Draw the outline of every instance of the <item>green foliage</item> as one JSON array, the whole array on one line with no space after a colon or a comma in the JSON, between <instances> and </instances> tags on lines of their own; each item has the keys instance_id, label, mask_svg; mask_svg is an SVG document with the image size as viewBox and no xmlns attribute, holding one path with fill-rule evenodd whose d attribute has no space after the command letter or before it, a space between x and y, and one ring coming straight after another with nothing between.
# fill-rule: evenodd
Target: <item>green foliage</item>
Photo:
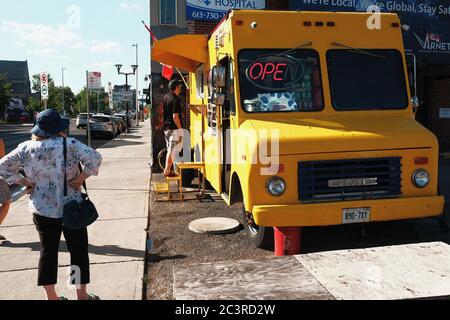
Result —
<instances>
[{"instance_id":1,"label":"green foliage","mask_svg":"<svg viewBox=\"0 0 450 320\"><path fill-rule=\"evenodd\" d=\"M105 114L109 113L109 107L107 101L108 93L104 92L100 93L97 99L97 92L90 92L89 99L90 112L96 112L105 113ZM83 113L87 113L87 104L86 89L84 88L76 95L75 102L75 108L77 112Z\"/></svg>"},{"instance_id":2,"label":"green foliage","mask_svg":"<svg viewBox=\"0 0 450 320\"><path fill-rule=\"evenodd\" d=\"M58 110L59 112L63 112L63 103L62 98L64 93L64 105L67 112L70 115L72 108L74 108L76 104L76 98L73 92L70 87L64 87L64 91L62 87L56 87L53 79L49 73L49 93L48 108L52 108ZM41 111L45 108L43 102L30 99L29 105L27 109L32 112L37 111ZM32 76L32 90L40 94L41 90L40 83L40 74L36 74Z\"/></svg>"},{"instance_id":3,"label":"green foliage","mask_svg":"<svg viewBox=\"0 0 450 320\"><path fill-rule=\"evenodd\" d=\"M10 98L9 95L11 92L11 84L7 82L6 81L6 75L4 74L0 74L0 119L4 119L5 110Z\"/></svg>"}]
</instances>

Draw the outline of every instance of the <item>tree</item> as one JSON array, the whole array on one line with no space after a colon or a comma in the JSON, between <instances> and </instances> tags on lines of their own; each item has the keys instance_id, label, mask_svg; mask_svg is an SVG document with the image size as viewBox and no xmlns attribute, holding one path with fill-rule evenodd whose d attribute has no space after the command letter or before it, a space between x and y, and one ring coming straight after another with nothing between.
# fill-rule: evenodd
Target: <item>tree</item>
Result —
<instances>
[{"instance_id":1,"label":"tree","mask_svg":"<svg viewBox=\"0 0 450 320\"><path fill-rule=\"evenodd\" d=\"M66 110L69 114L71 109L75 104L76 100L73 92L70 87L65 86L63 91L63 87L56 87L53 79L49 73L48 77L49 89L49 99L47 104L48 108L52 108L57 110L60 112L64 112L62 104L62 97L64 91L64 104ZM40 78L40 74L35 74L32 78L32 87L33 91L40 94L41 90ZM34 99L30 103L29 109L36 111L41 111L43 108L43 104Z\"/></svg>"},{"instance_id":2,"label":"tree","mask_svg":"<svg viewBox=\"0 0 450 320\"><path fill-rule=\"evenodd\" d=\"M10 98L9 94L11 93L11 84L6 81L6 75L4 74L0 74L0 118L4 120L5 110L6 112L6 106L8 105Z\"/></svg>"},{"instance_id":3,"label":"tree","mask_svg":"<svg viewBox=\"0 0 450 320\"><path fill-rule=\"evenodd\" d=\"M98 111L102 113L109 113L109 108L106 102L106 98L108 97L108 93L105 92L101 92L97 100L97 92L90 92L89 103L90 108L90 112L96 112ZM86 98L86 89L84 88L76 95L75 102L76 110L81 113L87 113ZM100 105L99 107L98 100L100 100Z\"/></svg>"}]
</instances>

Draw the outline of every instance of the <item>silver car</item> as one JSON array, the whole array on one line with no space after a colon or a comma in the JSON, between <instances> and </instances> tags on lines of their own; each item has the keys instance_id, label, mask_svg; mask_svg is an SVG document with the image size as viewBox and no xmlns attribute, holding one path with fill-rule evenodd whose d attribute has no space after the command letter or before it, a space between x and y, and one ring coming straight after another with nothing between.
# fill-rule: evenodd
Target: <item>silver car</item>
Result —
<instances>
[{"instance_id":1,"label":"silver car","mask_svg":"<svg viewBox=\"0 0 450 320\"><path fill-rule=\"evenodd\" d=\"M88 127L87 126L87 113L80 113L77 118L76 123L76 125L77 129L84 128ZM91 115L92 117L92 114Z\"/></svg>"},{"instance_id":2,"label":"silver car","mask_svg":"<svg viewBox=\"0 0 450 320\"><path fill-rule=\"evenodd\" d=\"M93 115L90 120L90 131L93 136L99 135L100 136L106 136L112 138L116 137L118 133L118 125L116 120L112 116L106 115Z\"/></svg>"}]
</instances>

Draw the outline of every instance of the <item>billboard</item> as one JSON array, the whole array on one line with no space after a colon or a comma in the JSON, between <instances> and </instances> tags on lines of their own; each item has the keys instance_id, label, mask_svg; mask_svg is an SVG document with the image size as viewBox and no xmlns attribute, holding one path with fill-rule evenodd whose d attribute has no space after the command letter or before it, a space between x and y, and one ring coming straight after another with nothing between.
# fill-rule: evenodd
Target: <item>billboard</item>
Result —
<instances>
[{"instance_id":1,"label":"billboard","mask_svg":"<svg viewBox=\"0 0 450 320\"><path fill-rule=\"evenodd\" d=\"M231 9L247 9L251 10L258 9L265 9L265 0L196 0L187 0L186 2L187 6L186 10L187 16L187 20L209 20L218 21L222 19L227 13Z\"/></svg>"},{"instance_id":2,"label":"billboard","mask_svg":"<svg viewBox=\"0 0 450 320\"><path fill-rule=\"evenodd\" d=\"M378 6L381 12L393 12L399 15L403 29L405 45L406 49L413 50L419 59L424 59L432 63L448 63L450 58L450 4L448 0L290 0L290 9L294 10L319 11L335 11L366 12L368 8L373 5Z\"/></svg>"}]
</instances>

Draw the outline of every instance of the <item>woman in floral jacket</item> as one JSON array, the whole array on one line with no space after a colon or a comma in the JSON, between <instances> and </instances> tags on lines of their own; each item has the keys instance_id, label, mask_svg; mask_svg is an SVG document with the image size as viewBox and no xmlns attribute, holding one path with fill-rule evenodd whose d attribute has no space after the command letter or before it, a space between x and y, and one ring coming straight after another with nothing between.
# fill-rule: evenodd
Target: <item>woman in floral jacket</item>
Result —
<instances>
[{"instance_id":1,"label":"woman in floral jacket","mask_svg":"<svg viewBox=\"0 0 450 320\"><path fill-rule=\"evenodd\" d=\"M58 252L61 235L63 232L71 258L71 265L75 272L78 300L94 300L99 298L94 295L87 295L86 286L90 282L90 278L87 229L73 231L64 228L62 224L63 208L65 203L74 200L81 202L81 186L88 177L98 174L102 158L98 152L76 140L72 138L67 138L67 164L64 166L64 144L65 130L69 128L69 123L61 117L57 111L50 109L39 114L35 126L32 131L33 139L21 144L12 152L0 160L0 176L4 177L9 184L18 184L26 186L30 196L29 207L33 215L33 220L40 237L41 245L41 255L38 270L38 285L44 287L48 300L55 300L65 299L58 296L55 287L57 282L58 260ZM68 185L66 198L64 195L64 175L66 171ZM78 165L80 161L84 168L83 172L79 172ZM25 172L25 177L19 172Z\"/></svg>"}]
</instances>

